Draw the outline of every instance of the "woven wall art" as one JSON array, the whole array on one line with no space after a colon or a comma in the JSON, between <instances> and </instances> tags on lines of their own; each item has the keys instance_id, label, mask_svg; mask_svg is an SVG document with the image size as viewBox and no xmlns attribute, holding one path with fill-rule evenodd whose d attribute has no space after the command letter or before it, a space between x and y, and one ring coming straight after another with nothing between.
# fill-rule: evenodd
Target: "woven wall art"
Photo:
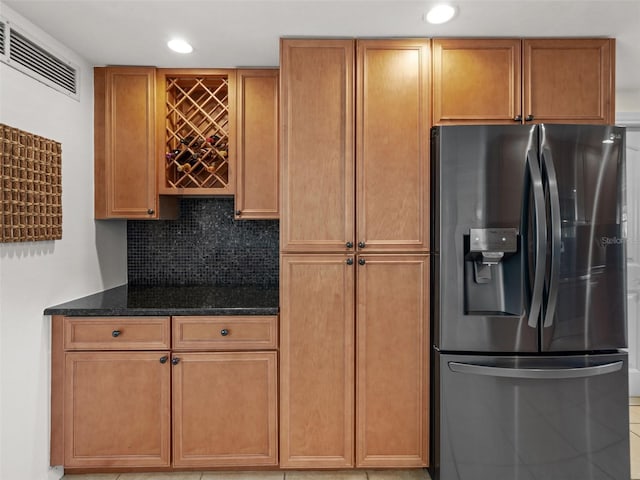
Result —
<instances>
[{"instance_id":1,"label":"woven wall art","mask_svg":"<svg viewBox=\"0 0 640 480\"><path fill-rule=\"evenodd\" d=\"M56 142L0 123L0 242L40 241L62 239L62 229L61 144Z\"/></svg>"}]
</instances>

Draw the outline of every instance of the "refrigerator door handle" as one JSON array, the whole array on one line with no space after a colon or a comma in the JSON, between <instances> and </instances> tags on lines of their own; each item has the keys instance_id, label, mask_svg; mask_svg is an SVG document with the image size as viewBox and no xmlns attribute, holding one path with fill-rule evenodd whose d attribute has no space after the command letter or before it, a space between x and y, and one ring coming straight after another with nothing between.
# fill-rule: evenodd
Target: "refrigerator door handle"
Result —
<instances>
[{"instance_id":1,"label":"refrigerator door handle","mask_svg":"<svg viewBox=\"0 0 640 480\"><path fill-rule=\"evenodd\" d=\"M453 372L458 373L497 377L527 379L557 379L580 378L589 377L613 373L619 371L623 365L623 361L616 361L614 362L595 366L571 368L548 368L544 369L534 368L509 368L470 364L458 362L449 362L448 367Z\"/></svg>"},{"instance_id":2,"label":"refrigerator door handle","mask_svg":"<svg viewBox=\"0 0 640 480\"><path fill-rule=\"evenodd\" d=\"M547 178L550 203L551 239L551 269L550 271L546 310L544 318L543 327L550 327L553 323L557 301L560 270L561 234L561 223L559 194L557 178L551 152L548 148L544 147L541 153L543 167Z\"/></svg>"},{"instance_id":3,"label":"refrigerator door handle","mask_svg":"<svg viewBox=\"0 0 640 480\"><path fill-rule=\"evenodd\" d=\"M530 149L527 153L527 164L530 174L534 197L535 231L536 231L535 250L536 257L534 271L534 282L529 313L528 326L537 329L538 319L542 305L542 298L544 283L544 276L546 257L546 240L547 236L546 225L546 213L544 193L541 173L536 153L535 151Z\"/></svg>"}]
</instances>

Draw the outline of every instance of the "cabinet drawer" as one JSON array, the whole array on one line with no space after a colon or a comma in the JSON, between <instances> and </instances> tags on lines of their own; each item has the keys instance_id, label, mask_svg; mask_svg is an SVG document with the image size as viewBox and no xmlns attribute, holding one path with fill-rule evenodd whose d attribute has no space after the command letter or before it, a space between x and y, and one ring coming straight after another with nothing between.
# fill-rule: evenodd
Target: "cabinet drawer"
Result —
<instances>
[{"instance_id":1,"label":"cabinet drawer","mask_svg":"<svg viewBox=\"0 0 640 480\"><path fill-rule=\"evenodd\" d=\"M173 318L173 350L230 350L273 349L277 348L277 316L224 316L206 317L202 316L194 317L183 316Z\"/></svg>"},{"instance_id":2,"label":"cabinet drawer","mask_svg":"<svg viewBox=\"0 0 640 480\"><path fill-rule=\"evenodd\" d=\"M86 350L90 349L109 350L164 350L170 348L170 326L169 317L65 317L64 326L64 347L68 350Z\"/></svg>"}]
</instances>

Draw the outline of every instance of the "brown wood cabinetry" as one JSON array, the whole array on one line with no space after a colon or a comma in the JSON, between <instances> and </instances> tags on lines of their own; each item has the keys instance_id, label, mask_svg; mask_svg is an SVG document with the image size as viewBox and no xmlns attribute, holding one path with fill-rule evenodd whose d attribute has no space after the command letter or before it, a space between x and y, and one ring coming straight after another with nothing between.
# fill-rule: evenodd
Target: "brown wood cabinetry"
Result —
<instances>
[{"instance_id":1,"label":"brown wood cabinetry","mask_svg":"<svg viewBox=\"0 0 640 480\"><path fill-rule=\"evenodd\" d=\"M280 246L283 251L317 252L345 250L346 242L355 242L354 210L354 40L308 40L286 39L281 41L281 120L280 124L282 169L281 196Z\"/></svg>"},{"instance_id":2,"label":"brown wood cabinetry","mask_svg":"<svg viewBox=\"0 0 640 480\"><path fill-rule=\"evenodd\" d=\"M427 464L428 390L428 294L426 256L429 238L429 109L430 41L426 39L362 40L285 40L281 41L282 98L281 103L282 189L281 237L281 466L285 468L420 467ZM374 325L384 320L374 312L379 302L401 311L401 328L407 330L389 345L402 350L395 364L375 373L377 355L384 355L390 347L380 345L382 330ZM372 337L358 337L359 347L370 353L356 356L354 377L354 336L367 322L370 314ZM361 279L372 289L353 290L369 260L373 262L371 272ZM400 280L411 282L417 279L417 284L402 285L407 291L397 299L392 297L400 286L387 283ZM407 402L407 411L396 417L398 406L393 402ZM399 389L392 393L378 383L386 381ZM357 377L358 397L352 396ZM375 254L394 252L394 256Z\"/></svg>"},{"instance_id":3,"label":"brown wood cabinetry","mask_svg":"<svg viewBox=\"0 0 640 480\"><path fill-rule=\"evenodd\" d=\"M465 123L513 123L516 116L521 115L521 41L517 39L433 39L433 123L439 125Z\"/></svg>"},{"instance_id":4,"label":"brown wood cabinetry","mask_svg":"<svg viewBox=\"0 0 640 480\"><path fill-rule=\"evenodd\" d=\"M233 195L237 188L236 217L244 219L278 218L278 69L158 69L151 67L101 67L94 70L95 102L95 217L99 219L119 218L138 219L176 218L178 213L177 195ZM239 89L236 93L236 75L239 82ZM238 170L236 174L236 150L238 157ZM236 107L239 117L236 123Z\"/></svg>"},{"instance_id":5,"label":"brown wood cabinetry","mask_svg":"<svg viewBox=\"0 0 640 480\"><path fill-rule=\"evenodd\" d=\"M158 144L157 151L162 158L160 180L160 195L232 195L235 189L236 107L236 94L235 87L236 71L232 69L157 69L157 117L156 124Z\"/></svg>"},{"instance_id":6,"label":"brown wood cabinetry","mask_svg":"<svg viewBox=\"0 0 640 480\"><path fill-rule=\"evenodd\" d=\"M346 40L305 40L287 39L281 41L282 96L281 100L282 190L281 249L288 252L339 252L365 248L369 251L428 251L429 117L429 40ZM356 83L354 77L354 67L358 74Z\"/></svg>"},{"instance_id":7,"label":"brown wood cabinetry","mask_svg":"<svg viewBox=\"0 0 640 480\"><path fill-rule=\"evenodd\" d=\"M53 316L52 323L52 399L51 464L72 469L137 468L274 466L278 464L277 385L278 360L277 316L234 317L71 317Z\"/></svg>"},{"instance_id":8,"label":"brown wood cabinetry","mask_svg":"<svg viewBox=\"0 0 640 480\"><path fill-rule=\"evenodd\" d=\"M173 465L177 467L228 467L278 465L277 416L277 316L173 317L173 390Z\"/></svg>"},{"instance_id":9,"label":"brown wood cabinetry","mask_svg":"<svg viewBox=\"0 0 640 480\"><path fill-rule=\"evenodd\" d=\"M279 168L278 145L279 69L248 69L237 71L237 147L236 151L237 159L236 193L235 198L236 219L266 219L279 217Z\"/></svg>"},{"instance_id":10,"label":"brown wood cabinetry","mask_svg":"<svg viewBox=\"0 0 640 480\"><path fill-rule=\"evenodd\" d=\"M429 113L430 42L426 39L414 40L391 39L387 40L357 40L356 123L356 247L361 251L427 251L429 247L429 173L430 124Z\"/></svg>"},{"instance_id":11,"label":"brown wood cabinetry","mask_svg":"<svg viewBox=\"0 0 640 480\"><path fill-rule=\"evenodd\" d=\"M177 467L226 467L268 465L277 465L277 351L263 352L174 353L172 358L173 368L173 464Z\"/></svg>"},{"instance_id":12,"label":"brown wood cabinetry","mask_svg":"<svg viewBox=\"0 0 640 480\"><path fill-rule=\"evenodd\" d=\"M613 124L615 120L615 40L602 38L600 39L527 39L523 41L523 82L524 117L533 116L536 123L564 123Z\"/></svg>"},{"instance_id":13,"label":"brown wood cabinetry","mask_svg":"<svg viewBox=\"0 0 640 480\"><path fill-rule=\"evenodd\" d=\"M143 67L100 67L94 69L94 103L95 213L96 219L119 218L142 219L172 218L177 216L177 202L168 199L162 200L158 197L156 166L155 123L156 106L155 102L156 82L156 69Z\"/></svg>"},{"instance_id":14,"label":"brown wood cabinetry","mask_svg":"<svg viewBox=\"0 0 640 480\"><path fill-rule=\"evenodd\" d=\"M615 110L614 78L615 66L615 39L597 39L574 38L563 39L433 39L433 123L438 125L455 124L556 123L580 123L606 124L614 122Z\"/></svg>"},{"instance_id":15,"label":"brown wood cabinetry","mask_svg":"<svg viewBox=\"0 0 640 480\"><path fill-rule=\"evenodd\" d=\"M280 389L280 465L285 468L341 468L353 466L354 434L354 290L355 268L352 256L341 254L325 255L283 255L281 260Z\"/></svg>"},{"instance_id":16,"label":"brown wood cabinetry","mask_svg":"<svg viewBox=\"0 0 640 480\"><path fill-rule=\"evenodd\" d=\"M427 255L360 255L357 268L356 343L356 464L360 467L419 467L427 465L429 446L428 427L429 405L429 265Z\"/></svg>"},{"instance_id":17,"label":"brown wood cabinetry","mask_svg":"<svg viewBox=\"0 0 640 480\"><path fill-rule=\"evenodd\" d=\"M341 468L355 465L359 467L425 467L428 461L429 369L429 272L427 255L370 255L330 254L314 255L284 254L281 263L281 383L280 410L281 432L281 466L285 468ZM356 383L355 405L353 394L354 379ZM354 414L356 427L353 432Z\"/></svg>"},{"instance_id":18,"label":"brown wood cabinetry","mask_svg":"<svg viewBox=\"0 0 640 480\"><path fill-rule=\"evenodd\" d=\"M143 323L139 330L126 323L128 319L54 317L52 329L52 447L51 464L62 464L70 468L119 467L168 467L170 463L170 431L171 413L168 317L157 317ZM118 351L101 351L116 348L112 343L122 338L123 342L117 347ZM149 339L142 338L139 334L145 330L151 334ZM98 321L97 328L90 328L93 320Z\"/></svg>"},{"instance_id":19,"label":"brown wood cabinetry","mask_svg":"<svg viewBox=\"0 0 640 480\"><path fill-rule=\"evenodd\" d=\"M272 350L277 348L277 340L278 322L276 316L259 316L181 316L173 317L173 349L179 350Z\"/></svg>"},{"instance_id":20,"label":"brown wood cabinetry","mask_svg":"<svg viewBox=\"0 0 640 480\"><path fill-rule=\"evenodd\" d=\"M65 355L65 377L64 414L65 447L64 466L71 467L168 467L170 463L170 366L167 352L97 352L70 352Z\"/></svg>"}]
</instances>

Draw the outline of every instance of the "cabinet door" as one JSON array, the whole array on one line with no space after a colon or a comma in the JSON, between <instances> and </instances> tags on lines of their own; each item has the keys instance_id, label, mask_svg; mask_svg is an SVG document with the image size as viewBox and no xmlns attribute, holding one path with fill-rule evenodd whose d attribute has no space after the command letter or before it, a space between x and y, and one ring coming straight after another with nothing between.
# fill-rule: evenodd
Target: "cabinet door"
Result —
<instances>
[{"instance_id":1,"label":"cabinet door","mask_svg":"<svg viewBox=\"0 0 640 480\"><path fill-rule=\"evenodd\" d=\"M429 200L429 99L430 43L428 39L413 40L359 40L357 44L357 95L356 192L357 240L359 248L368 251L403 251L428 250Z\"/></svg>"},{"instance_id":2,"label":"cabinet door","mask_svg":"<svg viewBox=\"0 0 640 480\"><path fill-rule=\"evenodd\" d=\"M104 67L94 69L95 123L94 127L95 143L95 217L99 219L118 218L142 219L177 216L176 203L163 205L168 211L159 212L159 199L157 193L155 150L155 69L142 67Z\"/></svg>"},{"instance_id":3,"label":"cabinet door","mask_svg":"<svg viewBox=\"0 0 640 480\"><path fill-rule=\"evenodd\" d=\"M251 70L238 70L236 74L237 88L237 116L238 126L236 158L237 167L235 205L236 209L236 218L245 219L256 219L279 218L278 201L279 187L278 128L278 103L279 77L277 69L253 69Z\"/></svg>"},{"instance_id":4,"label":"cabinet door","mask_svg":"<svg viewBox=\"0 0 640 480\"><path fill-rule=\"evenodd\" d=\"M429 277L428 256L408 256L365 255L359 257L357 269L357 332L356 447L357 467L419 467L427 465L428 454L429 382Z\"/></svg>"},{"instance_id":5,"label":"cabinet door","mask_svg":"<svg viewBox=\"0 0 640 480\"><path fill-rule=\"evenodd\" d=\"M613 39L533 39L524 41L524 117L532 116L535 123L571 123L610 124L614 122L615 112L614 78L615 66L615 44Z\"/></svg>"},{"instance_id":6,"label":"cabinet door","mask_svg":"<svg viewBox=\"0 0 640 480\"><path fill-rule=\"evenodd\" d=\"M270 465L277 465L277 351L267 352L173 353L173 462L176 467L224 467Z\"/></svg>"},{"instance_id":7,"label":"cabinet door","mask_svg":"<svg viewBox=\"0 0 640 480\"><path fill-rule=\"evenodd\" d=\"M353 104L354 40L310 40L282 39L281 44L281 150L282 162L281 203L282 213L280 233L282 251L317 252L345 251L345 243L354 241L354 125Z\"/></svg>"},{"instance_id":8,"label":"cabinet door","mask_svg":"<svg viewBox=\"0 0 640 480\"><path fill-rule=\"evenodd\" d=\"M167 352L73 352L65 354L64 428L65 467L168 467L170 462L170 365Z\"/></svg>"},{"instance_id":9,"label":"cabinet door","mask_svg":"<svg viewBox=\"0 0 640 480\"><path fill-rule=\"evenodd\" d=\"M354 273L353 256L339 255L283 255L281 263L281 287L280 412L280 465L284 468L340 468L353 466L354 382Z\"/></svg>"},{"instance_id":10,"label":"cabinet door","mask_svg":"<svg viewBox=\"0 0 640 480\"><path fill-rule=\"evenodd\" d=\"M521 116L521 40L508 39L433 39L433 123L437 125L458 124L507 124L514 123L514 119Z\"/></svg>"}]
</instances>

